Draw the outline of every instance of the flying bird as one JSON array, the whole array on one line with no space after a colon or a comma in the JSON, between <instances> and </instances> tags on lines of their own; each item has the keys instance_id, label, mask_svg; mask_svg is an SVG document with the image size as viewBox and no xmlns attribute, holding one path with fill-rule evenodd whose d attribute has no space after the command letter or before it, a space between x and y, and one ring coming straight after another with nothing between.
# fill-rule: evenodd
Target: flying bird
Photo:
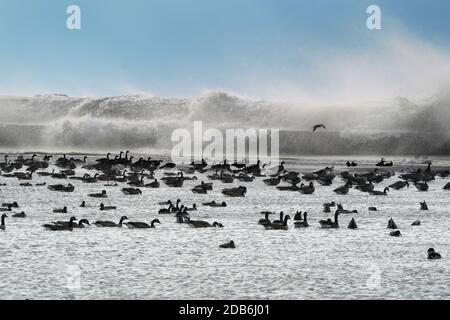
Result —
<instances>
[{"instance_id":1,"label":"flying bird","mask_svg":"<svg viewBox=\"0 0 450 320\"><path fill-rule=\"evenodd\" d=\"M315 126L314 124L313 131L313 132L317 130L319 128L327 129L326 128L324 124L316 124Z\"/></svg>"}]
</instances>

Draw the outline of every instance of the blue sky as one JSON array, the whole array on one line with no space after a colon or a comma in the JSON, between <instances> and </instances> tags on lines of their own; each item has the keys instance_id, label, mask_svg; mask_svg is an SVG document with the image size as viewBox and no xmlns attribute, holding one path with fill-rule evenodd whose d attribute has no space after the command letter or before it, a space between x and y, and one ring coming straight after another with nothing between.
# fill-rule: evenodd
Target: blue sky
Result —
<instances>
[{"instance_id":1,"label":"blue sky","mask_svg":"<svg viewBox=\"0 0 450 320\"><path fill-rule=\"evenodd\" d=\"M359 66L345 64L351 61L370 61L375 59L366 55L377 53L378 65L400 61L399 52L412 51L418 56L429 55L445 62L450 46L450 0L392 0L388 1L342 0L269 0L129 0L125 1L105 0L0 0L0 95L29 95L54 92L75 95L115 95L148 92L159 96L186 97L196 96L207 90L226 90L258 98L278 99L280 95L298 97L314 96L323 87L342 92L347 90L331 83L353 79L346 86L361 82L357 75L330 67L327 72L318 72L323 62L339 67L342 60L346 70L358 70ZM366 7L371 4L380 5L382 12L382 30L370 31L366 28ZM66 27L66 8L73 3L81 7L82 30L69 31ZM392 43L403 43L402 49L393 53L389 52ZM407 76L401 68L393 82ZM366 84L377 87L385 75L380 74L378 81ZM423 70L442 67L425 64ZM412 63L422 65L416 58ZM422 52L424 47L429 48L426 54ZM389 60L394 54L398 58Z\"/></svg>"}]
</instances>

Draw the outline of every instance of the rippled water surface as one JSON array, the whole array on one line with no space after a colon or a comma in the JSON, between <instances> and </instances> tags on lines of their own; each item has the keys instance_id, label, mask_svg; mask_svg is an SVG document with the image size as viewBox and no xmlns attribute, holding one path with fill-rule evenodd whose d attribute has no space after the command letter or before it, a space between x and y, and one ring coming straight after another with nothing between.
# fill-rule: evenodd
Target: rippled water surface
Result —
<instances>
[{"instance_id":1,"label":"rippled water surface","mask_svg":"<svg viewBox=\"0 0 450 320\"><path fill-rule=\"evenodd\" d=\"M104 183L90 184L71 181L77 189L72 193L51 192L45 187L21 187L16 179L1 177L0 198L2 202L18 201L21 207L13 212L26 211L26 219L7 217L5 231L0 231L0 264L2 279L0 283L0 299L260 299L413 299L450 298L450 233L450 192L441 189L450 179L437 177L427 192L418 192L414 186L398 191L392 190L388 196L372 196L353 189L345 196L333 194L332 189L343 184L338 176L331 187L317 186L314 195L305 195L295 192L283 192L265 185L260 178L251 183L234 182L234 186L247 185L248 191L246 198L227 198L219 192L228 185L214 181L214 190L206 195L194 194L189 190L206 176L197 173L198 181L186 181L184 188L143 189L143 196L125 196L119 187L103 187ZM80 219L117 221L125 214L133 221L149 221L158 217L162 223L154 229L100 228L93 226L71 232L53 232L44 230L41 224L57 220L66 220L72 215ZM199 210L190 214L191 218L224 223L224 228L197 229L175 223L174 216L158 215L158 202L179 198L187 205L197 203ZM296 229L291 226L288 231L268 230L257 224L262 210L284 211L292 216L298 209L308 211L310 228ZM334 215L321 212L324 201L341 201L345 208L359 210L357 214L340 216L341 229L321 230L317 221ZM287 168L307 172L334 164L337 170L343 169L344 160L340 158L299 158L287 160ZM109 197L104 204L119 206L117 211L100 212L98 207L102 199L88 198L86 194L106 189ZM393 216L403 235L399 237L390 237L387 222ZM200 204L212 200L228 202L227 208L209 208ZM425 253L432 246L443 256L442 260L428 260ZM31 183L45 182L49 184L68 183L46 177L35 177ZM220 249L219 245L232 239L238 247L234 250ZM360 229L348 230L346 224L354 216ZM379 191L399 178L392 177L375 187ZM69 207L69 214L54 214L52 208ZM427 200L430 211L419 211L419 201ZM360 158L358 163L375 163L375 159ZM449 165L447 159L436 159L436 164ZM411 222L421 219L422 226L412 227ZM377 206L379 212L368 212L368 206ZM83 199L90 207L78 208ZM83 175L85 170L78 170L77 175Z\"/></svg>"}]
</instances>

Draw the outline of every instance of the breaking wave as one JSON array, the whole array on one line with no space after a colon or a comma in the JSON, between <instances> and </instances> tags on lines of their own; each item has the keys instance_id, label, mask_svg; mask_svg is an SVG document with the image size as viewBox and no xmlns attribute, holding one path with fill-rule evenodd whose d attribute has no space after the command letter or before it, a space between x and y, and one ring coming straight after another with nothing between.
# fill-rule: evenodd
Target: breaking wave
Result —
<instances>
[{"instance_id":1,"label":"breaking wave","mask_svg":"<svg viewBox=\"0 0 450 320\"><path fill-rule=\"evenodd\" d=\"M261 101L254 101L222 92L210 92L196 99L167 99L143 95L95 98L77 98L64 95L43 95L31 97L0 97L0 148L11 150L44 150L99 151L129 149L170 149L172 145L170 138L173 130L179 128L192 129L194 120L202 120L204 128L280 128L280 154L393 154L450 154L450 96L439 96L420 104L415 104L402 97L389 103L375 105L345 106L323 106L291 105ZM327 129L311 133L311 127L317 123L326 123Z\"/></svg>"}]
</instances>

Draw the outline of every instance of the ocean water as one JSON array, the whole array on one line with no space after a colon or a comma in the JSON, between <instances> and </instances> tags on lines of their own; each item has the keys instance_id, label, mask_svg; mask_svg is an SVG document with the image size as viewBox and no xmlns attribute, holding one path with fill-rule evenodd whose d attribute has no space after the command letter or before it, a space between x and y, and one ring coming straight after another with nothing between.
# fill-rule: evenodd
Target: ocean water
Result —
<instances>
[{"instance_id":1,"label":"ocean water","mask_svg":"<svg viewBox=\"0 0 450 320\"><path fill-rule=\"evenodd\" d=\"M0 231L0 299L450 299L450 191L441 189L450 179L437 177L430 185L429 192L419 192L414 186L397 191L393 190L386 196L374 196L351 189L348 195L337 195L331 190L343 184L338 176L331 186L317 186L314 195L303 195L297 192L284 192L265 185L259 177L253 183L236 182L231 185L214 181L214 190L205 195L194 194L189 190L207 177L196 172L199 181L186 181L183 188L170 188L162 183L159 189L143 189L143 196L126 196L121 192L122 184L117 187L103 187L104 183L90 184L69 180L77 189L72 193L53 192L44 187L20 187L18 179L1 177L0 198L1 202L17 201L21 207L13 212L26 211L27 217L22 219L7 217L5 231ZM93 226L68 232L53 232L43 229L42 224L75 216L79 219L118 221L123 214L133 221L150 221L157 217L161 222L155 229L99 228ZM198 204L198 211L191 212L192 219L220 222L226 227L199 229L176 223L173 215L158 215L159 202L179 198L186 205ZM296 210L308 211L310 228L294 229L291 220L289 230L266 230L257 223L263 210L283 211L293 217ZM336 157L292 157L286 160L287 169L308 172L332 165L337 171L347 169L343 165L347 159ZM339 216L340 228L332 230L320 229L318 221L334 215L322 212L322 203L331 201L341 202L346 209L356 209L359 213ZM248 192L245 198L228 198L220 193L224 187L247 185ZM394 168L397 172L411 166L425 167L419 160L402 157L392 159L401 165ZM392 216L402 233L402 237L390 237L387 222ZM36 176L31 183L64 184L68 181ZM200 204L211 200L228 202L227 208L209 208ZM352 157L367 169L378 160L371 157ZM441 253L442 260L428 260L426 252L431 246ZM86 194L107 190L109 199L89 199ZM118 207L117 211L102 211L98 209L100 202ZM377 191L399 179L395 176L375 186ZM220 249L219 245L233 239L237 249ZM449 158L433 158L435 165L450 166ZM346 229L352 216L356 219L359 230ZM52 209L68 206L69 214L55 214ZM419 211L419 201L428 202L429 211ZM410 223L419 219L423 225L414 227ZM368 206L376 206L379 211L369 213ZM89 208L78 208L83 199ZM78 177L88 171L77 169ZM159 170L156 175L159 179L163 175Z\"/></svg>"}]
</instances>

